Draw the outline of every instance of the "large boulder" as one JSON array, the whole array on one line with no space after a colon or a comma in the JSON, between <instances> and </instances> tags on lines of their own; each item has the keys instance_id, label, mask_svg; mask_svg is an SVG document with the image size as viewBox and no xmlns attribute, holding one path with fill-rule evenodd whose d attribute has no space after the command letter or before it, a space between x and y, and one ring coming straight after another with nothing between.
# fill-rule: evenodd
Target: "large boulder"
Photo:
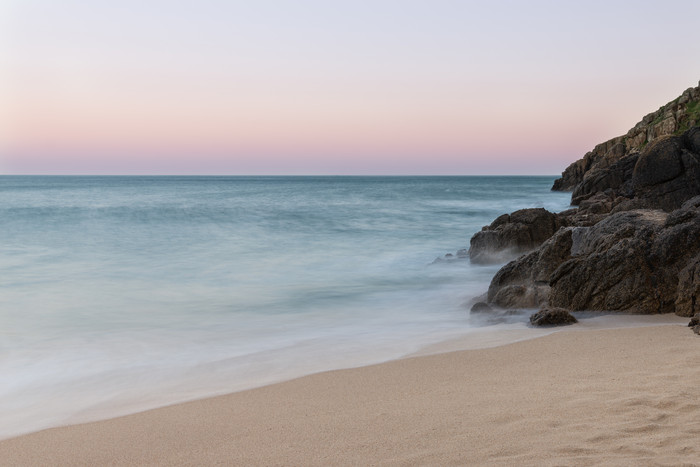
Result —
<instances>
[{"instance_id":1,"label":"large boulder","mask_svg":"<svg viewBox=\"0 0 700 467\"><path fill-rule=\"evenodd\" d=\"M562 228L538 249L510 262L500 269L492 280L488 290L487 301L503 308L534 308L547 303L550 292L549 279L552 273L565 261L570 258L574 228Z\"/></svg>"},{"instance_id":2,"label":"large boulder","mask_svg":"<svg viewBox=\"0 0 700 467\"><path fill-rule=\"evenodd\" d=\"M536 248L553 235L561 225L561 220L557 215L542 208L521 209L510 214L505 214L499 217L491 224L484 227L471 238L470 242L469 257L472 262L482 264L503 262Z\"/></svg>"},{"instance_id":3,"label":"large boulder","mask_svg":"<svg viewBox=\"0 0 700 467\"><path fill-rule=\"evenodd\" d=\"M630 183L632 190L631 196L636 199L637 205L642 205L647 208L662 209L669 212L679 208L686 200L700 194L700 151L695 152L695 138L700 139L700 128L696 127L691 129L682 137L670 136L659 138L648 145L639 157L634 169Z\"/></svg>"},{"instance_id":4,"label":"large boulder","mask_svg":"<svg viewBox=\"0 0 700 467\"><path fill-rule=\"evenodd\" d=\"M501 268L492 280L487 295L487 302L505 308L531 308L547 305L573 310L614 311L646 314L674 312L682 316L691 316L700 309L700 195L688 201L679 209L669 214L660 210L639 210L616 213L590 227L567 227L561 229L538 249L520 257Z\"/></svg>"},{"instance_id":5,"label":"large boulder","mask_svg":"<svg viewBox=\"0 0 700 467\"><path fill-rule=\"evenodd\" d=\"M697 266L695 259L700 253L700 196L687 202L679 209L670 214L657 210L628 211L615 214L592 227L581 229L581 234L575 237L572 246L572 257L561 265L550 277L551 292L549 298L550 305L576 310L609 310L644 314L674 312L682 316L692 316L694 308L693 299L698 294L695 273Z\"/></svg>"},{"instance_id":6,"label":"large boulder","mask_svg":"<svg viewBox=\"0 0 700 467\"><path fill-rule=\"evenodd\" d=\"M642 313L654 313L664 311L658 302L655 272L647 257L654 236L666 219L666 215L660 211L631 211L613 215L591 227L581 229L572 248L572 257L560 265L550 277L551 294L548 302L553 306L562 307L573 310L611 310Z\"/></svg>"},{"instance_id":7,"label":"large boulder","mask_svg":"<svg viewBox=\"0 0 700 467\"><path fill-rule=\"evenodd\" d=\"M535 326L557 326L574 324L578 322L576 318L566 309L546 306L537 312L531 315L529 319L530 323Z\"/></svg>"},{"instance_id":8,"label":"large boulder","mask_svg":"<svg viewBox=\"0 0 700 467\"><path fill-rule=\"evenodd\" d=\"M598 166L586 172L581 182L577 184L572 193L572 204L593 213L612 212L640 209L660 209L669 212L680 207L684 201L700 193L700 127L693 127L680 136L662 136L655 139L639 153L633 153L625 156L608 166ZM607 203L600 203L603 198L608 199Z\"/></svg>"}]
</instances>

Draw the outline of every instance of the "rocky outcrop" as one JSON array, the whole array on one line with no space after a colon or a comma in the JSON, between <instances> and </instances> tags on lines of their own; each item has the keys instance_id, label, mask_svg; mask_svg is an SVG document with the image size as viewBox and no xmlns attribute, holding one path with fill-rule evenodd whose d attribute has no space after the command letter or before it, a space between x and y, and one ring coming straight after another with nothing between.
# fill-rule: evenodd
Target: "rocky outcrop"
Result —
<instances>
[{"instance_id":1,"label":"rocky outcrop","mask_svg":"<svg viewBox=\"0 0 700 467\"><path fill-rule=\"evenodd\" d=\"M571 256L573 228L565 228L558 231L553 237L549 239L538 249L506 264L493 278L487 294L487 301L503 308L534 308L548 302L550 292L549 279L558 266Z\"/></svg>"},{"instance_id":2,"label":"rocky outcrop","mask_svg":"<svg viewBox=\"0 0 700 467\"><path fill-rule=\"evenodd\" d=\"M696 334L700 334L700 313L696 313L691 319L688 325L695 333Z\"/></svg>"},{"instance_id":3,"label":"rocky outcrop","mask_svg":"<svg viewBox=\"0 0 700 467\"><path fill-rule=\"evenodd\" d=\"M565 309L545 306L540 310L530 316L529 321L534 326L557 326L574 324L579 321Z\"/></svg>"},{"instance_id":4,"label":"rocky outcrop","mask_svg":"<svg viewBox=\"0 0 700 467\"><path fill-rule=\"evenodd\" d=\"M694 127L679 136L664 136L656 139L644 148L641 152L625 156L607 169L592 169L575 188L572 194L572 204L577 205L583 210L593 213L617 212L634 209L661 209L667 211L678 209L684 201L700 193L700 127Z\"/></svg>"},{"instance_id":5,"label":"rocky outcrop","mask_svg":"<svg viewBox=\"0 0 700 467\"><path fill-rule=\"evenodd\" d=\"M484 264L502 262L515 257L524 252L530 251L536 248L553 235L562 225L562 220L556 215L542 208L524 209L500 216L491 224L484 227L471 238L470 242L469 257L472 262Z\"/></svg>"},{"instance_id":6,"label":"rocky outcrop","mask_svg":"<svg viewBox=\"0 0 700 467\"><path fill-rule=\"evenodd\" d=\"M488 302L502 307L531 308L545 304L571 310L616 311L647 314L673 312L681 316L691 316L698 310L700 293L700 195L685 203L681 208L669 214L659 210L640 210L615 213L591 227L570 227L561 229L538 249L505 265L493 278L488 293Z\"/></svg>"},{"instance_id":7,"label":"rocky outcrop","mask_svg":"<svg viewBox=\"0 0 700 467\"><path fill-rule=\"evenodd\" d=\"M495 309L550 307L567 310L612 311L649 314L674 312L681 316L694 316L700 312L700 127L696 126L700 121L700 87L686 90L682 96L646 117L626 135L603 143L567 169L555 185L555 189L572 189L572 204L579 207L555 214L542 210L525 210L502 216L473 237L469 257L477 263L481 257L499 258L499 254L525 253L503 266L491 281L486 298L487 304ZM519 212L528 212L527 221L519 220Z\"/></svg>"},{"instance_id":8,"label":"rocky outcrop","mask_svg":"<svg viewBox=\"0 0 700 467\"><path fill-rule=\"evenodd\" d=\"M700 86L687 89L679 97L646 116L624 135L612 139L598 145L581 159L573 163L562 173L562 177L554 182L553 190L562 191L576 191L579 184L585 183L592 184L620 161L628 156L639 153L650 143L660 137L670 135L680 135L693 126L700 125Z\"/></svg>"},{"instance_id":9,"label":"rocky outcrop","mask_svg":"<svg viewBox=\"0 0 700 467\"><path fill-rule=\"evenodd\" d=\"M659 279L656 268L649 257L655 235L667 217L662 211L632 211L613 215L592 227L579 229L576 243L572 248L571 258L561 264L549 278L551 290L549 301L551 305L576 310L611 310L641 313L654 313L668 311L668 301L662 299L671 295L669 288L674 286Z\"/></svg>"},{"instance_id":10,"label":"rocky outcrop","mask_svg":"<svg viewBox=\"0 0 700 467\"><path fill-rule=\"evenodd\" d=\"M678 286L675 304L675 313L681 316L694 316L700 313L700 255L695 255L679 273L678 278Z\"/></svg>"}]
</instances>

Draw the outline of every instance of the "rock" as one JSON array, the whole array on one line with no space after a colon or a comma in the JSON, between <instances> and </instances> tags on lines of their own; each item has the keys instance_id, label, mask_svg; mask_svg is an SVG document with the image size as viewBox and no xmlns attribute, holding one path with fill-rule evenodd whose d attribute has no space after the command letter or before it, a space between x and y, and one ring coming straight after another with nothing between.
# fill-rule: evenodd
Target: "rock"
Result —
<instances>
[{"instance_id":1,"label":"rock","mask_svg":"<svg viewBox=\"0 0 700 467\"><path fill-rule=\"evenodd\" d=\"M493 308L485 302L476 302L471 308L470 312L473 313L485 313L492 312Z\"/></svg>"},{"instance_id":2,"label":"rock","mask_svg":"<svg viewBox=\"0 0 700 467\"><path fill-rule=\"evenodd\" d=\"M680 97L670 102L656 111L647 115L623 136L619 136L598 145L580 159L570 165L554 183L552 189L556 191L577 191L579 185L589 178L588 184L607 183L596 179L602 175L618 161L632 154L642 151L647 144L651 143L657 138L669 135L680 135L684 130L700 123L700 112L697 104L700 100L700 86L685 90ZM588 191L587 187L582 191Z\"/></svg>"},{"instance_id":3,"label":"rock","mask_svg":"<svg viewBox=\"0 0 700 467\"><path fill-rule=\"evenodd\" d=\"M654 237L666 219L666 214L660 211L631 211L612 215L594 226L580 230L573 249L577 253L559 266L550 277L551 292L548 302L553 306L562 307L573 310L612 310L645 314L670 311L668 302L659 302L659 287L669 284L659 284L656 268L650 263L649 255Z\"/></svg>"},{"instance_id":4,"label":"rock","mask_svg":"<svg viewBox=\"0 0 700 467\"><path fill-rule=\"evenodd\" d=\"M648 314L674 312L681 316L695 316L700 313L700 158L700 110L700 86L685 91L680 98L647 115L625 135L602 143L568 167L554 185L553 190L571 190L573 208L554 215L545 211L525 210L501 216L472 238L469 255L472 262L486 262L520 255L501 268L492 280L487 293L487 303L506 308L530 308L540 306L569 310L612 311ZM690 323L700 333L700 319Z\"/></svg>"},{"instance_id":5,"label":"rock","mask_svg":"<svg viewBox=\"0 0 700 467\"><path fill-rule=\"evenodd\" d=\"M551 238L544 243L539 249L512 261L499 270L492 280L488 290L487 301L505 308L535 308L547 302L550 292L549 280L552 273L565 261L571 257L573 228L562 228Z\"/></svg>"},{"instance_id":6,"label":"rock","mask_svg":"<svg viewBox=\"0 0 700 467\"><path fill-rule=\"evenodd\" d=\"M483 264L501 262L511 259L525 252L533 250L554 234L561 225L560 219L554 214L542 208L518 210L509 215L505 214L499 217L490 225L485 227L470 239L469 259L474 263Z\"/></svg>"},{"instance_id":7,"label":"rock","mask_svg":"<svg viewBox=\"0 0 700 467\"><path fill-rule=\"evenodd\" d=\"M581 213L598 214L638 209L662 209L669 212L680 207L683 202L689 198L700 194L700 150L700 128L694 127L680 136L664 136L657 138L639 153L628 154L609 165L599 164L585 173L581 182L574 187L572 195L572 204L580 207Z\"/></svg>"},{"instance_id":8,"label":"rock","mask_svg":"<svg viewBox=\"0 0 700 467\"><path fill-rule=\"evenodd\" d=\"M696 313L691 319L688 325L688 327L692 327L700 325L700 313Z\"/></svg>"},{"instance_id":9,"label":"rock","mask_svg":"<svg viewBox=\"0 0 700 467\"><path fill-rule=\"evenodd\" d=\"M591 213L588 209L574 208L556 214L559 218L562 225L567 226L590 226L594 225L607 217L607 213Z\"/></svg>"},{"instance_id":10,"label":"rock","mask_svg":"<svg viewBox=\"0 0 700 467\"><path fill-rule=\"evenodd\" d=\"M545 306L539 311L530 316L530 323L535 326L554 326L574 324L578 322L574 316L570 314L568 310L561 308L551 307Z\"/></svg>"},{"instance_id":11,"label":"rock","mask_svg":"<svg viewBox=\"0 0 700 467\"><path fill-rule=\"evenodd\" d=\"M504 308L531 308L546 304L571 310L614 311L645 314L674 312L681 316L692 316L700 310L700 194L685 200L680 207L669 213L660 209L616 210L621 205L638 202L644 205L645 198L626 198L622 201L611 189L588 198L578 209L566 211L558 215L558 224L571 226L562 228L538 248L506 264L492 279L487 296L487 302ZM639 170L639 186L650 185L654 190L687 175L688 165L674 157L687 148L687 141L674 137L660 138L639 160L657 155L662 162L652 160ZM683 198L692 194L692 183L686 180L684 189L675 190L671 205L678 205ZM618 203L611 213L585 214L587 210L596 212L604 211L614 203ZM596 223L581 222L585 215L600 217ZM664 199L658 191L656 199ZM687 136L694 137L694 131Z\"/></svg>"},{"instance_id":12,"label":"rock","mask_svg":"<svg viewBox=\"0 0 700 467\"><path fill-rule=\"evenodd\" d=\"M690 147L691 133L696 133L696 127L682 137L674 136L667 136L658 139L648 145L639 157L634 169L630 183L633 193L633 197L644 203L644 207L660 209L671 211L678 208L688 199L700 194L700 153L693 152Z\"/></svg>"},{"instance_id":13,"label":"rock","mask_svg":"<svg viewBox=\"0 0 700 467\"><path fill-rule=\"evenodd\" d=\"M695 325L692 329L695 334L699 334L700 336L700 325Z\"/></svg>"},{"instance_id":14,"label":"rock","mask_svg":"<svg viewBox=\"0 0 700 467\"><path fill-rule=\"evenodd\" d=\"M434 260L433 260L431 264L436 264L446 262L452 262L464 259L468 257L467 250L465 249L459 249L456 254L450 253L446 253L443 257L438 257Z\"/></svg>"},{"instance_id":15,"label":"rock","mask_svg":"<svg viewBox=\"0 0 700 467\"><path fill-rule=\"evenodd\" d=\"M549 304L574 310L605 310L647 314L673 312L683 316L692 316L696 306L693 301L698 294L698 280L696 274L700 252L700 208L694 204L700 204L700 196L684 204L682 208L670 214L657 210L630 211L614 214L592 227L576 229L572 236L572 257L560 265L550 277Z\"/></svg>"},{"instance_id":16,"label":"rock","mask_svg":"<svg viewBox=\"0 0 700 467\"><path fill-rule=\"evenodd\" d=\"M632 153L618 160L608 167L601 168L597 168L590 170L583 176L582 181L574 187L572 195L572 204L584 207L583 202L587 199L596 194L621 188L624 184L632 178L633 172L639 157L639 153ZM615 197L610 193L605 196L612 201Z\"/></svg>"},{"instance_id":17,"label":"rock","mask_svg":"<svg viewBox=\"0 0 700 467\"><path fill-rule=\"evenodd\" d=\"M700 324L700 255L693 258L678 274L678 288L675 303L675 313L680 316L694 316L691 320L692 325Z\"/></svg>"}]
</instances>

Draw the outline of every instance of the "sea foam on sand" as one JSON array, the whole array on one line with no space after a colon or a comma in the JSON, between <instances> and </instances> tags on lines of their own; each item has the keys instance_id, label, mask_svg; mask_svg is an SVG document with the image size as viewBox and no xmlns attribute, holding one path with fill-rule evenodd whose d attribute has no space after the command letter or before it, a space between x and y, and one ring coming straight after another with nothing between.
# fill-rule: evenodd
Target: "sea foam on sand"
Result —
<instances>
[{"instance_id":1,"label":"sea foam on sand","mask_svg":"<svg viewBox=\"0 0 700 467\"><path fill-rule=\"evenodd\" d=\"M239 393L172 406L105 421L48 430L0 442L0 458L9 465L75 464L94 465L176 465L180 464L293 465L697 465L700 454L698 439L700 432L700 367L695 365L700 341L678 318L648 317L648 326L599 329L595 318L539 338L485 349L461 351L408 358L361 368L326 372ZM664 320L671 325L650 325ZM611 321L624 321L624 317L614 317Z\"/></svg>"}]
</instances>

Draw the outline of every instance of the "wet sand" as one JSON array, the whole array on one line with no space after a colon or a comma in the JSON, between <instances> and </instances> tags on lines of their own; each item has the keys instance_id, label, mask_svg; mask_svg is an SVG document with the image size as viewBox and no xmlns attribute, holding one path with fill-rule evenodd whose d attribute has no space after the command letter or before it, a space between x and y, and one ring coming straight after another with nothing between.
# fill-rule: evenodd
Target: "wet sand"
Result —
<instances>
[{"instance_id":1,"label":"wet sand","mask_svg":"<svg viewBox=\"0 0 700 467\"><path fill-rule=\"evenodd\" d=\"M366 367L321 373L248 391L182 404L98 422L51 429L0 442L0 458L5 465L675 465L700 465L700 338L681 324L595 330L578 325L539 338L497 347L419 356Z\"/></svg>"}]
</instances>

